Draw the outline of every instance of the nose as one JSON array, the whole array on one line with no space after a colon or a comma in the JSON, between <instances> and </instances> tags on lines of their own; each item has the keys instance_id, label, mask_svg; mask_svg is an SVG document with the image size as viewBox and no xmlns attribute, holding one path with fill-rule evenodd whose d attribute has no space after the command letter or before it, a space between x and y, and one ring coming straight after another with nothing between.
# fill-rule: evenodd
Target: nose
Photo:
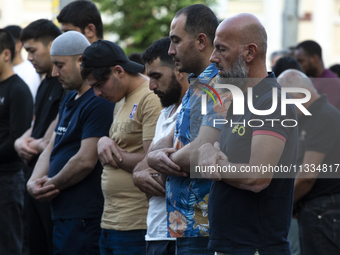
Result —
<instances>
[{"instance_id":1,"label":"nose","mask_svg":"<svg viewBox=\"0 0 340 255\"><path fill-rule=\"evenodd\" d=\"M34 60L33 59L33 54L29 52L28 51L27 59L30 61Z\"/></svg>"},{"instance_id":2,"label":"nose","mask_svg":"<svg viewBox=\"0 0 340 255\"><path fill-rule=\"evenodd\" d=\"M172 42L171 41L168 51L168 55L175 55L176 54L175 47L174 47Z\"/></svg>"},{"instance_id":3,"label":"nose","mask_svg":"<svg viewBox=\"0 0 340 255\"><path fill-rule=\"evenodd\" d=\"M220 59L219 61L219 58L217 58L216 53L216 49L213 50L215 51L213 51L211 56L209 60L210 62L215 63L219 63Z\"/></svg>"},{"instance_id":4,"label":"nose","mask_svg":"<svg viewBox=\"0 0 340 255\"><path fill-rule=\"evenodd\" d=\"M53 65L52 73L52 77L58 77L59 76L58 67L57 69L55 65Z\"/></svg>"},{"instance_id":5,"label":"nose","mask_svg":"<svg viewBox=\"0 0 340 255\"><path fill-rule=\"evenodd\" d=\"M153 79L150 79L149 88L150 90L154 90L158 88L157 84L156 83Z\"/></svg>"}]
</instances>

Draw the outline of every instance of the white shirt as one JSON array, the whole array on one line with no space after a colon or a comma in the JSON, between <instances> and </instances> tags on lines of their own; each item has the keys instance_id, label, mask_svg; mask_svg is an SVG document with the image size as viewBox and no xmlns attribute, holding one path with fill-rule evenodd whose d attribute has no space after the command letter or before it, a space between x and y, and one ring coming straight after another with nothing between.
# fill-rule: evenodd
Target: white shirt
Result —
<instances>
[{"instance_id":1,"label":"white shirt","mask_svg":"<svg viewBox=\"0 0 340 255\"><path fill-rule=\"evenodd\" d=\"M149 208L147 218L147 233L145 237L145 241L176 240L176 238L168 238L167 235L168 230L167 229L166 201L165 197L159 196L152 196L149 201ZM181 108L181 104L177 109L175 113L170 117L169 116L175 105L170 106L162 110L156 125L155 135L153 141L154 144L164 137L170 133L174 126L176 122L177 117Z\"/></svg>"}]
</instances>

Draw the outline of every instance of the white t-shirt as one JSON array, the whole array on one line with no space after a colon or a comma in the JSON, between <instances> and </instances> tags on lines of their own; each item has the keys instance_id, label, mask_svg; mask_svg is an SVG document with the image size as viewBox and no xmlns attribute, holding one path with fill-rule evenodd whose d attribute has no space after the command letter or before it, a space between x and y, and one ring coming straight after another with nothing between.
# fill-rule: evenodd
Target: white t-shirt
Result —
<instances>
[{"instance_id":1,"label":"white t-shirt","mask_svg":"<svg viewBox=\"0 0 340 255\"><path fill-rule=\"evenodd\" d=\"M159 196L152 196L149 201L149 208L147 218L147 233L145 237L146 241L174 240L177 238L168 238L167 235L168 230L167 229L166 201L165 197ZM157 122L154 139L153 140L154 145L157 141L169 134L173 128L176 122L177 117L181 108L181 104L177 109L175 113L170 117L169 116L175 105L172 105L163 109L161 113Z\"/></svg>"},{"instance_id":2,"label":"white t-shirt","mask_svg":"<svg viewBox=\"0 0 340 255\"><path fill-rule=\"evenodd\" d=\"M34 103L35 99L39 85L40 85L40 78L39 74L38 74L30 61L27 60L13 67L14 72L27 84L30 89L33 99Z\"/></svg>"}]
</instances>

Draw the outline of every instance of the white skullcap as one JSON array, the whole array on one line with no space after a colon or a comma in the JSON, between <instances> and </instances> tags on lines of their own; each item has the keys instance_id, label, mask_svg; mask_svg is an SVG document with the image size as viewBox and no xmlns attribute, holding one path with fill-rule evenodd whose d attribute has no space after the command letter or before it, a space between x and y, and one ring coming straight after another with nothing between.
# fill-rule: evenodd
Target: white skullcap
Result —
<instances>
[{"instance_id":1,"label":"white skullcap","mask_svg":"<svg viewBox=\"0 0 340 255\"><path fill-rule=\"evenodd\" d=\"M59 36L53 41L51 46L50 53L51 55L66 56L70 56L82 54L86 48L91 45L87 39L82 33L74 31L69 31L64 33Z\"/></svg>"}]
</instances>

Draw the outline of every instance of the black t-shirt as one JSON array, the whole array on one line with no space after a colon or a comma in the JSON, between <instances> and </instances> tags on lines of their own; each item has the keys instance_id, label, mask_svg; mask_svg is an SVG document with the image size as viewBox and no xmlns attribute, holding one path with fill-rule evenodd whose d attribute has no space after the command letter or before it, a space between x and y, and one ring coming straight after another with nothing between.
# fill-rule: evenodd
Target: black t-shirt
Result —
<instances>
[{"instance_id":1,"label":"black t-shirt","mask_svg":"<svg viewBox=\"0 0 340 255\"><path fill-rule=\"evenodd\" d=\"M298 165L302 164L305 151L313 151L325 154L326 156L321 166L316 166L315 169L320 169L318 178L311 190L302 200L306 201L323 195L340 194L340 182L339 178L340 174L340 167L339 165L336 173L337 164L340 164L340 112L328 102L326 97L324 94L314 102L308 109L312 116L302 116L299 120L299 142ZM332 174L330 171L332 167Z\"/></svg>"},{"instance_id":2,"label":"black t-shirt","mask_svg":"<svg viewBox=\"0 0 340 255\"><path fill-rule=\"evenodd\" d=\"M0 172L10 172L19 171L22 167L22 161L15 150L14 145L15 140L21 136L30 127L33 115L33 99L30 90L24 81L18 75L13 75L0 83Z\"/></svg>"},{"instance_id":3,"label":"black t-shirt","mask_svg":"<svg viewBox=\"0 0 340 255\"><path fill-rule=\"evenodd\" d=\"M253 254L258 250L261 255L290 255L289 243L287 237L291 220L294 182L294 178L279 178L275 173L270 185L259 193L236 188L222 181L214 182L210 191L208 211L210 228L209 249L220 252L236 255ZM231 163L249 163L251 151L251 141L253 136L259 134L273 135L285 141L285 147L277 166L288 166L296 164L297 145L298 135L297 127L283 127L280 122L275 122L273 127L271 122L265 119L297 119L295 105L287 105L287 116L281 116L281 86L277 83L274 75L270 74L253 88L253 104L255 109L262 110L270 109L272 105L272 90L275 86L278 91L277 109L271 114L266 116L258 116L249 111L245 92L245 115L232 115L233 109L233 102L228 111L227 120L240 123L245 121L246 125L224 125L219 138L221 149L228 157ZM262 127L250 127L247 122L253 119L261 119L264 123ZM254 126L259 126L260 123L250 122Z\"/></svg>"},{"instance_id":4,"label":"black t-shirt","mask_svg":"<svg viewBox=\"0 0 340 255\"><path fill-rule=\"evenodd\" d=\"M59 82L57 77L46 77L41 83L38 90L36 97L35 112L35 121L32 132L32 137L38 139L43 137L50 124L56 117L58 113L61 102L66 95L66 91L62 87L61 83Z\"/></svg>"},{"instance_id":5,"label":"black t-shirt","mask_svg":"<svg viewBox=\"0 0 340 255\"><path fill-rule=\"evenodd\" d=\"M36 97L35 109L35 120L31 136L37 139L42 138L47 130L52 121L55 119L58 113L61 103L65 96L69 91L63 89L61 83L59 82L57 77L50 77L45 77L41 83L38 90ZM29 163L29 167L25 170L27 179L29 178L38 159L39 155L36 155Z\"/></svg>"}]
</instances>

